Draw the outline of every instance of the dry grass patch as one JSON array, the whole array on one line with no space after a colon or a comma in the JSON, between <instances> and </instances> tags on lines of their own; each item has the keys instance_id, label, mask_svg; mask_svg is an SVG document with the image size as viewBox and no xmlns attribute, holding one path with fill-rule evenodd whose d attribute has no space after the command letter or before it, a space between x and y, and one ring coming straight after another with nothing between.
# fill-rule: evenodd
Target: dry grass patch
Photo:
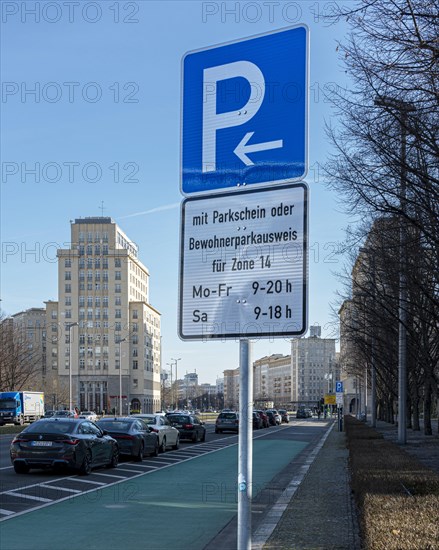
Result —
<instances>
[{"instance_id":1,"label":"dry grass patch","mask_svg":"<svg viewBox=\"0 0 439 550\"><path fill-rule=\"evenodd\" d=\"M439 549L439 475L422 465L418 461L396 445L383 439L381 435L353 417L346 417L346 426L347 442L350 454L351 484L360 514L360 523L364 545L369 550L417 549L430 550Z\"/></svg>"}]
</instances>

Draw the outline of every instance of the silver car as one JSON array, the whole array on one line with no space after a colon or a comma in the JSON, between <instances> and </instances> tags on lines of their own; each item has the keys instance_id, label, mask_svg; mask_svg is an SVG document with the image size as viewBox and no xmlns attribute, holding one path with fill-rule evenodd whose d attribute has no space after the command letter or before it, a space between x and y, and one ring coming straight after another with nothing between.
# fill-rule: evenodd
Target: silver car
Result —
<instances>
[{"instance_id":1,"label":"silver car","mask_svg":"<svg viewBox=\"0 0 439 550\"><path fill-rule=\"evenodd\" d=\"M142 419L152 431L158 434L159 440L159 446L160 452L164 453L169 446L176 451L179 447L179 441L180 439L178 430L172 426L164 414L150 414L147 413L143 414L136 414L131 416Z\"/></svg>"},{"instance_id":2,"label":"silver car","mask_svg":"<svg viewBox=\"0 0 439 550\"><path fill-rule=\"evenodd\" d=\"M239 413L235 412L224 411L219 414L216 420L215 429L215 433L221 433L224 431L232 431L238 434L239 430Z\"/></svg>"}]
</instances>

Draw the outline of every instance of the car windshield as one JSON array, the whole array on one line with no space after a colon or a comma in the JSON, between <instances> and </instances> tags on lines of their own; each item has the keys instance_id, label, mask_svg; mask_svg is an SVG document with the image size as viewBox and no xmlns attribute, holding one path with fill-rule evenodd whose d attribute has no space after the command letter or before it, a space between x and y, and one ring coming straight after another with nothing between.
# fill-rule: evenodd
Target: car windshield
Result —
<instances>
[{"instance_id":1,"label":"car windshield","mask_svg":"<svg viewBox=\"0 0 439 550\"><path fill-rule=\"evenodd\" d=\"M108 420L110 421L104 421L98 422L98 425L102 428L108 431L117 431L124 432L129 430L132 423L133 422L127 421Z\"/></svg>"},{"instance_id":2,"label":"car windshield","mask_svg":"<svg viewBox=\"0 0 439 550\"><path fill-rule=\"evenodd\" d=\"M3 399L1 400L0 401L0 408L7 409L12 409L16 408L17 405L15 400L11 399Z\"/></svg>"},{"instance_id":3,"label":"car windshield","mask_svg":"<svg viewBox=\"0 0 439 550\"><path fill-rule=\"evenodd\" d=\"M156 418L152 416L153 417L141 417L141 420L145 423L149 425L153 425L156 424Z\"/></svg>"},{"instance_id":4,"label":"car windshield","mask_svg":"<svg viewBox=\"0 0 439 550\"><path fill-rule=\"evenodd\" d=\"M76 425L75 421L48 421L40 420L35 422L26 428L22 433L72 433Z\"/></svg>"},{"instance_id":5,"label":"car windshield","mask_svg":"<svg viewBox=\"0 0 439 550\"><path fill-rule=\"evenodd\" d=\"M190 422L190 418L188 416L180 415L169 415L168 418L170 422L179 423L181 423Z\"/></svg>"},{"instance_id":6,"label":"car windshield","mask_svg":"<svg viewBox=\"0 0 439 550\"><path fill-rule=\"evenodd\" d=\"M221 413L220 416L221 419L235 419L236 417L236 413Z\"/></svg>"}]
</instances>

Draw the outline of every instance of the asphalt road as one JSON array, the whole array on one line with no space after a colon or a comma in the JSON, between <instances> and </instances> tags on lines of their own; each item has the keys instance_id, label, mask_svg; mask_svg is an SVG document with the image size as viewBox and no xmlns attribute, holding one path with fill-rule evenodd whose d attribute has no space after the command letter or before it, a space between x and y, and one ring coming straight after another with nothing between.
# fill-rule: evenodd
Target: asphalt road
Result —
<instances>
[{"instance_id":1,"label":"asphalt road","mask_svg":"<svg viewBox=\"0 0 439 550\"><path fill-rule=\"evenodd\" d=\"M54 550L59 540L75 540L75 544L90 549L104 548L111 550L134 544L143 549L153 550L189 548L193 550L205 548L236 516L237 436L230 434L213 434L213 426L208 425L207 442L198 444L182 443L179 450L167 452L139 463L124 460L115 470L99 469L85 477L74 474L61 475L48 471L31 470L28 475L16 475L9 463L9 438L2 437L0 441L0 498L1 550ZM315 419L293 420L290 424L254 432L253 495L269 505L270 498L261 498L267 491L276 490L269 483L301 453L311 451L326 429L328 423Z\"/></svg>"}]
</instances>

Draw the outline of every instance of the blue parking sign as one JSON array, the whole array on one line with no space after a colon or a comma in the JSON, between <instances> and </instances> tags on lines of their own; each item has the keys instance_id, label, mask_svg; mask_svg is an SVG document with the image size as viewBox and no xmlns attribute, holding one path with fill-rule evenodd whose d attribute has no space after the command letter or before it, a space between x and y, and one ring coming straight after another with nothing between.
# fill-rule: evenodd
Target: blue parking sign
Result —
<instances>
[{"instance_id":1,"label":"blue parking sign","mask_svg":"<svg viewBox=\"0 0 439 550\"><path fill-rule=\"evenodd\" d=\"M343 382L341 381L337 381L336 384L336 390L337 394L339 392L343 392Z\"/></svg>"},{"instance_id":2,"label":"blue parking sign","mask_svg":"<svg viewBox=\"0 0 439 550\"><path fill-rule=\"evenodd\" d=\"M183 58L182 140L181 167L181 192L186 195L235 190L240 190L241 186L258 185L267 186L304 179L307 170L308 48L309 35L307 27L302 25L188 53Z\"/></svg>"}]
</instances>

